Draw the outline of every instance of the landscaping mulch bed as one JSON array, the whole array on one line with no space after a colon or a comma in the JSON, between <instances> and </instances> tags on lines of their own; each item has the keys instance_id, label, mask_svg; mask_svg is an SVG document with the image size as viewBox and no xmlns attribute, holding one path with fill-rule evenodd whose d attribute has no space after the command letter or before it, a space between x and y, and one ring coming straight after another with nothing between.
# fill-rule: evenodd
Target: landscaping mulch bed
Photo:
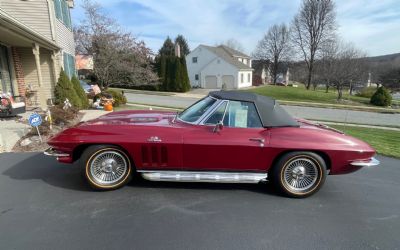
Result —
<instances>
[{"instance_id":1,"label":"landscaping mulch bed","mask_svg":"<svg viewBox=\"0 0 400 250\"><path fill-rule=\"evenodd\" d=\"M66 129L75 125L81 121L83 114L78 112L78 110L71 109L65 110L60 107L57 106L50 108L52 120L52 129L50 129L50 123L46 117L46 112L39 113L42 117L43 123L39 126L39 130L42 138L41 142L36 129L37 128L33 128L15 144L12 150L14 152L32 152L43 151L49 147L47 143L48 139L60 132ZM28 123L27 119L19 122Z\"/></svg>"}]
</instances>

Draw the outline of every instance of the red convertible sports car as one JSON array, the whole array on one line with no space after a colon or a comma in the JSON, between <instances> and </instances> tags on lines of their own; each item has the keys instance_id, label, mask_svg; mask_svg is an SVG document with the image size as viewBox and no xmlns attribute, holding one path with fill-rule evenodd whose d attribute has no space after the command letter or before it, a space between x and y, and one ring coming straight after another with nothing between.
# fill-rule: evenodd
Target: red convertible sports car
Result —
<instances>
[{"instance_id":1,"label":"red convertible sports car","mask_svg":"<svg viewBox=\"0 0 400 250\"><path fill-rule=\"evenodd\" d=\"M363 167L379 165L379 161L374 158L375 150L366 143L326 126L291 117L274 99L250 93L234 91L215 91L178 114L169 112L151 111L129 111L113 112L90 121L81 123L54 136L48 143L52 147L44 151L46 155L56 156L59 162L72 163L79 160L89 184L96 189L108 190L121 187L129 181L133 174L140 174L143 178L153 181L210 182L233 183L257 183L265 181L271 182L284 194L291 197L306 197L318 191L323 184L327 174L332 175L350 173Z\"/></svg>"}]
</instances>

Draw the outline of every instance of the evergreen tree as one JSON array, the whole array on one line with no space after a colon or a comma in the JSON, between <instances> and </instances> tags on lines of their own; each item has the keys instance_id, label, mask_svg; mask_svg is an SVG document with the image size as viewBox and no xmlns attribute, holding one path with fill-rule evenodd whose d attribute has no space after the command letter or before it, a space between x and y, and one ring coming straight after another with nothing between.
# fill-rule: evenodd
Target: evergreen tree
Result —
<instances>
[{"instance_id":1,"label":"evergreen tree","mask_svg":"<svg viewBox=\"0 0 400 250\"><path fill-rule=\"evenodd\" d=\"M71 79L71 82L76 93L79 99L80 103L80 108L85 109L89 107L89 102L86 94L79 82L78 78L74 75Z\"/></svg>"},{"instance_id":2,"label":"evergreen tree","mask_svg":"<svg viewBox=\"0 0 400 250\"><path fill-rule=\"evenodd\" d=\"M186 92L190 90L191 86L190 87L190 82L188 74L186 61L185 57L182 57L181 59L182 69L182 73L181 71L182 77L182 92Z\"/></svg>"},{"instance_id":3,"label":"evergreen tree","mask_svg":"<svg viewBox=\"0 0 400 250\"><path fill-rule=\"evenodd\" d=\"M377 90L371 98L370 101L371 104L378 106L390 106L392 102L392 97L390 93L385 87L382 86L377 89Z\"/></svg>"},{"instance_id":4,"label":"evergreen tree","mask_svg":"<svg viewBox=\"0 0 400 250\"><path fill-rule=\"evenodd\" d=\"M174 74L175 86L175 91L182 92L182 67L181 63L180 58L176 58L175 63L175 70Z\"/></svg>"},{"instance_id":5,"label":"evergreen tree","mask_svg":"<svg viewBox=\"0 0 400 250\"><path fill-rule=\"evenodd\" d=\"M181 52L181 58L175 56L175 47L170 38L168 37L159 51L159 54L156 59L156 66L158 75L162 84L161 89L165 91L174 91L185 92L189 90L190 86L188 74L186 66L185 55L189 49L187 45L186 40L181 36L177 36L176 42L185 50ZM183 46L181 45L181 41L184 41Z\"/></svg>"},{"instance_id":6,"label":"evergreen tree","mask_svg":"<svg viewBox=\"0 0 400 250\"><path fill-rule=\"evenodd\" d=\"M55 104L63 104L66 99L68 99L73 106L79 108L81 107L81 103L71 82L68 77L65 73L63 69L61 69L60 76L57 83L55 87Z\"/></svg>"},{"instance_id":7,"label":"evergreen tree","mask_svg":"<svg viewBox=\"0 0 400 250\"><path fill-rule=\"evenodd\" d=\"M177 44L177 42L180 46L181 57L184 57L190 53L190 49L186 39L182 36L184 35L178 35L175 40L175 44Z\"/></svg>"},{"instance_id":8,"label":"evergreen tree","mask_svg":"<svg viewBox=\"0 0 400 250\"><path fill-rule=\"evenodd\" d=\"M158 65L159 71L159 77L161 78L161 82L162 82L164 86L166 82L166 73L167 67L166 62L167 64L166 60L166 56L162 55L161 56L159 59L159 67Z\"/></svg>"},{"instance_id":9,"label":"evergreen tree","mask_svg":"<svg viewBox=\"0 0 400 250\"><path fill-rule=\"evenodd\" d=\"M175 79L176 57L174 56L170 56L168 57L167 58L167 71L166 76L167 82L166 90L169 91L175 91L176 89L176 77Z\"/></svg>"},{"instance_id":10,"label":"evergreen tree","mask_svg":"<svg viewBox=\"0 0 400 250\"><path fill-rule=\"evenodd\" d=\"M174 56L175 54L175 46L171 39L168 36L167 38L164 42L162 47L160 48L159 52L159 56L163 55L168 56Z\"/></svg>"}]
</instances>

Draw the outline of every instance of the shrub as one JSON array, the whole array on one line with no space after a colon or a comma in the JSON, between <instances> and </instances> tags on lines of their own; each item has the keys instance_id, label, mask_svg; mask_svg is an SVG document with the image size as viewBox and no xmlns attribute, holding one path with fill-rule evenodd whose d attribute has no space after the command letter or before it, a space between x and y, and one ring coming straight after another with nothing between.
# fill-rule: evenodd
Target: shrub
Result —
<instances>
[{"instance_id":1,"label":"shrub","mask_svg":"<svg viewBox=\"0 0 400 250\"><path fill-rule=\"evenodd\" d=\"M109 94L113 96L114 102L113 106L116 107L120 106L121 105L126 104L127 100L125 96L121 93L121 91L114 90L110 89L107 90L102 92L102 94Z\"/></svg>"},{"instance_id":2,"label":"shrub","mask_svg":"<svg viewBox=\"0 0 400 250\"><path fill-rule=\"evenodd\" d=\"M374 87L367 87L363 88L360 92L356 94L358 96L367 98L371 98L376 91L377 89Z\"/></svg>"},{"instance_id":3,"label":"shrub","mask_svg":"<svg viewBox=\"0 0 400 250\"><path fill-rule=\"evenodd\" d=\"M58 125L62 124L67 125L68 125L76 118L78 114L78 110L73 108L72 108L65 110L61 107L63 106L61 105L57 106L54 106L50 108L51 115L53 124Z\"/></svg>"},{"instance_id":4,"label":"shrub","mask_svg":"<svg viewBox=\"0 0 400 250\"><path fill-rule=\"evenodd\" d=\"M379 87L376 92L375 92L371 98L370 103L377 106L390 106L392 101L392 97L388 90L382 86L383 87Z\"/></svg>"},{"instance_id":5,"label":"shrub","mask_svg":"<svg viewBox=\"0 0 400 250\"><path fill-rule=\"evenodd\" d=\"M73 125L78 115L78 110L73 108L72 108L65 110L62 108L62 104L58 106L54 106L50 108L51 115L52 119L52 124L58 126L65 126L67 127ZM50 129L50 125L49 121L44 118L46 118L46 114L41 114L42 119L42 123L38 128L40 132L41 135L46 135L50 134L51 130ZM27 135L29 136L33 136L37 135L37 130L35 127L31 127L31 128Z\"/></svg>"},{"instance_id":6,"label":"shrub","mask_svg":"<svg viewBox=\"0 0 400 250\"><path fill-rule=\"evenodd\" d=\"M80 104L79 108L86 109L89 107L89 102L87 96L80 83L77 77L75 76L73 76L71 80L72 85L79 99L80 103Z\"/></svg>"},{"instance_id":7,"label":"shrub","mask_svg":"<svg viewBox=\"0 0 400 250\"><path fill-rule=\"evenodd\" d=\"M61 70L59 79L55 87L55 104L60 105L62 105L67 98L73 106L77 108L81 108L81 102L71 82L68 77L65 73L64 70Z\"/></svg>"}]
</instances>

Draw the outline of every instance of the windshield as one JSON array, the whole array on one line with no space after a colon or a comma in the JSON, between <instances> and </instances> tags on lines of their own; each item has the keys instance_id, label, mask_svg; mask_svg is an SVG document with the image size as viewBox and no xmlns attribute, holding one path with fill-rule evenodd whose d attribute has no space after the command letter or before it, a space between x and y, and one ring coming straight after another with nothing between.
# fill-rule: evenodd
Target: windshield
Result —
<instances>
[{"instance_id":1,"label":"windshield","mask_svg":"<svg viewBox=\"0 0 400 250\"><path fill-rule=\"evenodd\" d=\"M186 122L194 122L198 120L206 111L210 109L210 108L217 100L213 98L209 97L207 97L199 101L185 110L179 115L179 119L180 119Z\"/></svg>"}]
</instances>

